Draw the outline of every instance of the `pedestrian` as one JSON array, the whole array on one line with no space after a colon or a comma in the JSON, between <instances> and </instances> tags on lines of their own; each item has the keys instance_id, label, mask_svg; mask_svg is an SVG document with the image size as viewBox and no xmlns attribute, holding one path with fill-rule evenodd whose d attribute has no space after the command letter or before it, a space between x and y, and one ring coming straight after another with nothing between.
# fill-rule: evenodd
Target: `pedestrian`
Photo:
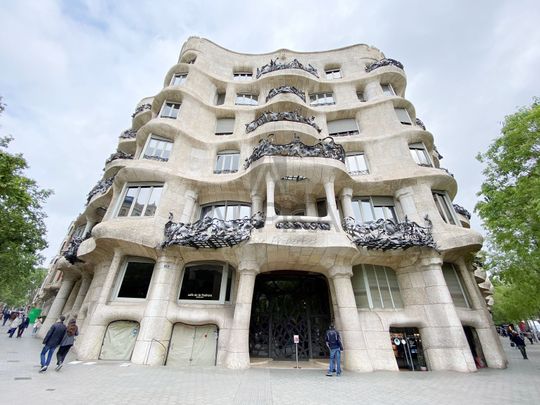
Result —
<instances>
[{"instance_id":1,"label":"pedestrian","mask_svg":"<svg viewBox=\"0 0 540 405\"><path fill-rule=\"evenodd\" d=\"M11 318L12 318L9 324L9 328L7 333L9 334L9 338L12 338L14 334L18 327L22 324L23 320L18 314L18 313L11 312ZM17 314L15 317L13 317L15 313L16 314Z\"/></svg>"},{"instance_id":2,"label":"pedestrian","mask_svg":"<svg viewBox=\"0 0 540 405\"><path fill-rule=\"evenodd\" d=\"M32 336L34 336L34 338L41 327L43 323L42 320L42 318L37 318L35 322L34 323L32 332Z\"/></svg>"},{"instance_id":3,"label":"pedestrian","mask_svg":"<svg viewBox=\"0 0 540 405\"><path fill-rule=\"evenodd\" d=\"M41 366L40 372L45 372L47 369L50 362L55 349L59 346L63 338L66 331L66 327L63 322L64 322L65 318L64 316L60 316L58 322L54 323L49 330L46 335L43 341L44 346L40 354Z\"/></svg>"},{"instance_id":4,"label":"pedestrian","mask_svg":"<svg viewBox=\"0 0 540 405\"><path fill-rule=\"evenodd\" d=\"M26 328L28 328L29 324L29 320L30 321L28 316L22 315L23 319L22 323L19 325L17 334L17 338L21 338Z\"/></svg>"},{"instance_id":5,"label":"pedestrian","mask_svg":"<svg viewBox=\"0 0 540 405\"><path fill-rule=\"evenodd\" d=\"M523 338L519 336L517 332L514 331L510 337L510 339L517 347L520 351L523 357L523 359L528 359L525 347L525 342Z\"/></svg>"},{"instance_id":6,"label":"pedestrian","mask_svg":"<svg viewBox=\"0 0 540 405\"><path fill-rule=\"evenodd\" d=\"M61 369L66 356L70 349L74 345L75 337L78 336L78 327L75 319L71 319L68 324L66 331L62 340L59 348L57 352L57 364L56 371L59 371Z\"/></svg>"},{"instance_id":7,"label":"pedestrian","mask_svg":"<svg viewBox=\"0 0 540 405\"><path fill-rule=\"evenodd\" d=\"M3 317L3 325L1 326L5 326L6 323L10 318L11 311L6 307L5 306L2 313Z\"/></svg>"},{"instance_id":8,"label":"pedestrian","mask_svg":"<svg viewBox=\"0 0 540 405\"><path fill-rule=\"evenodd\" d=\"M328 370L326 376L332 376L334 371L336 372L336 376L340 376L342 373L340 362L341 360L341 351L343 351L343 346L341 340L340 334L335 328L333 324L330 324L329 328L326 333L325 340L327 346L330 351L330 358Z\"/></svg>"}]
</instances>

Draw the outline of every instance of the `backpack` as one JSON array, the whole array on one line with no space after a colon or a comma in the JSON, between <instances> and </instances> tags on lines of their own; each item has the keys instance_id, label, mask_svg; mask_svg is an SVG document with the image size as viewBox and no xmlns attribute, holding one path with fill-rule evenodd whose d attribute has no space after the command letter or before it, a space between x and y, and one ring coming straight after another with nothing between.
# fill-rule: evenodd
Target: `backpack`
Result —
<instances>
[{"instance_id":1,"label":"backpack","mask_svg":"<svg viewBox=\"0 0 540 405\"><path fill-rule=\"evenodd\" d=\"M338 332L335 329L331 329L327 331L326 336L326 341L328 344L330 348L342 348Z\"/></svg>"}]
</instances>

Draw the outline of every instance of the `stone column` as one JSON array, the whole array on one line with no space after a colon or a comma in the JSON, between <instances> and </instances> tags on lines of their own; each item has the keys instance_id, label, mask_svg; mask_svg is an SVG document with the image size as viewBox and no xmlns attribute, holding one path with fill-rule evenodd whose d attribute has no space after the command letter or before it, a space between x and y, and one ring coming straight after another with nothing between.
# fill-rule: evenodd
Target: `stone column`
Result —
<instances>
[{"instance_id":1,"label":"stone column","mask_svg":"<svg viewBox=\"0 0 540 405\"><path fill-rule=\"evenodd\" d=\"M333 180L329 180L324 183L324 185L327 201L327 207L328 215L330 215L336 231L342 230L341 222L340 219L336 203L336 198L334 188L334 184Z\"/></svg>"},{"instance_id":2,"label":"stone column","mask_svg":"<svg viewBox=\"0 0 540 405\"><path fill-rule=\"evenodd\" d=\"M176 284L176 279L175 275L180 272L180 262L178 257L164 255L159 257L154 267L154 271L151 284L148 291L147 302L131 360L134 364L162 365L165 363L167 351L172 332L173 324L167 317L167 310L170 302L175 302L174 292Z\"/></svg>"},{"instance_id":3,"label":"stone column","mask_svg":"<svg viewBox=\"0 0 540 405\"><path fill-rule=\"evenodd\" d=\"M351 281L352 274L352 267L343 265L334 267L329 270L329 274L332 280L334 287L341 325L341 331L344 348L344 367L348 370L366 372L373 371L372 364L368 354L365 337L360 325L357 308Z\"/></svg>"},{"instance_id":4,"label":"stone column","mask_svg":"<svg viewBox=\"0 0 540 405\"><path fill-rule=\"evenodd\" d=\"M88 272L83 272L81 279L80 288L78 289L78 293L70 313L70 318L76 318L84 300L88 291L92 277Z\"/></svg>"},{"instance_id":5,"label":"stone column","mask_svg":"<svg viewBox=\"0 0 540 405\"><path fill-rule=\"evenodd\" d=\"M70 317L71 311L72 308L77 296L81 283L81 279L79 278L77 279L76 279L75 283L65 304L64 307L61 312L66 318L66 322L69 317Z\"/></svg>"},{"instance_id":6,"label":"stone column","mask_svg":"<svg viewBox=\"0 0 540 405\"><path fill-rule=\"evenodd\" d=\"M397 275L402 297L405 307L423 315L423 325L419 325L423 348L428 368L432 370L451 370L463 372L477 371L461 324L444 278L441 267L442 261L439 256L425 256L416 264L398 269Z\"/></svg>"},{"instance_id":7,"label":"stone column","mask_svg":"<svg viewBox=\"0 0 540 405\"><path fill-rule=\"evenodd\" d=\"M419 216L414 199L414 192L412 187L405 187L398 190L395 194L395 196L399 203L403 213L403 215L407 216L408 220L413 221L419 224L423 224L423 220Z\"/></svg>"},{"instance_id":8,"label":"stone column","mask_svg":"<svg viewBox=\"0 0 540 405\"><path fill-rule=\"evenodd\" d=\"M312 195L308 194L306 194L305 199L306 211L306 216L318 217L317 204L316 200Z\"/></svg>"},{"instance_id":9,"label":"stone column","mask_svg":"<svg viewBox=\"0 0 540 405\"><path fill-rule=\"evenodd\" d=\"M258 212L263 212L263 197L256 193L252 193L251 195L252 205L252 215Z\"/></svg>"},{"instance_id":10,"label":"stone column","mask_svg":"<svg viewBox=\"0 0 540 405\"><path fill-rule=\"evenodd\" d=\"M81 236L84 238L92 229L96 222L96 221L91 220L87 219L87 221L85 225L85 228Z\"/></svg>"},{"instance_id":11,"label":"stone column","mask_svg":"<svg viewBox=\"0 0 540 405\"><path fill-rule=\"evenodd\" d=\"M343 188L343 189L341 193L341 202L343 213L344 218L350 217L355 218L353 209L352 204L352 188L347 187Z\"/></svg>"},{"instance_id":12,"label":"stone column","mask_svg":"<svg viewBox=\"0 0 540 405\"><path fill-rule=\"evenodd\" d=\"M64 273L63 280L60 288L48 312L48 315L38 333L38 336L42 338L45 336L49 329L58 319L62 314L61 312L68 298L75 283L75 276L71 274Z\"/></svg>"},{"instance_id":13,"label":"stone column","mask_svg":"<svg viewBox=\"0 0 540 405\"><path fill-rule=\"evenodd\" d=\"M250 367L249 349L249 329L251 310L255 279L259 271L258 265L251 263L241 263L238 270L239 276L239 282L235 306L232 326L229 335L229 341L227 347L227 355L225 363L227 368L236 369L244 369Z\"/></svg>"},{"instance_id":14,"label":"stone column","mask_svg":"<svg viewBox=\"0 0 540 405\"><path fill-rule=\"evenodd\" d=\"M364 88L364 99L367 101L371 100L375 98L383 95L383 92L379 82L378 81L372 81L367 83Z\"/></svg>"},{"instance_id":15,"label":"stone column","mask_svg":"<svg viewBox=\"0 0 540 405\"><path fill-rule=\"evenodd\" d=\"M266 223L272 223L275 219L276 215L274 197L275 199L275 183L271 177L267 175L266 182L266 198L267 202L266 213Z\"/></svg>"},{"instance_id":16,"label":"stone column","mask_svg":"<svg viewBox=\"0 0 540 405\"><path fill-rule=\"evenodd\" d=\"M179 222L186 223L191 223L194 209L198 196L197 192L193 190L187 190L184 194L184 202L185 200L183 211Z\"/></svg>"}]
</instances>

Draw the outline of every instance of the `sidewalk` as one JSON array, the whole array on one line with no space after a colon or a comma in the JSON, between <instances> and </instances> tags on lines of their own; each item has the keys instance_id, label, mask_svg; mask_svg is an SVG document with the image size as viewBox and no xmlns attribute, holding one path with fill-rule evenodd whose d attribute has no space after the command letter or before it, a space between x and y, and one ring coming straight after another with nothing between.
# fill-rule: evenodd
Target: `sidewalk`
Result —
<instances>
[{"instance_id":1,"label":"sidewalk","mask_svg":"<svg viewBox=\"0 0 540 405\"><path fill-rule=\"evenodd\" d=\"M32 338L28 329L22 339L8 338L4 328L0 327L0 396L2 404L98 404L102 405L131 404L153 405L158 404L295 404L340 404L437 404L537 404L540 400L540 345L527 345L529 360L523 360L518 350L510 347L507 338L502 341L510 362L507 370L483 369L476 373L438 372L378 372L362 374L347 372L341 378L325 377L324 370L302 369L253 368L248 370L237 371L220 368L190 368L150 367L117 362L74 362L71 352L61 372L54 371L55 356L47 373L39 373L39 354L42 347L40 339Z\"/></svg>"}]
</instances>

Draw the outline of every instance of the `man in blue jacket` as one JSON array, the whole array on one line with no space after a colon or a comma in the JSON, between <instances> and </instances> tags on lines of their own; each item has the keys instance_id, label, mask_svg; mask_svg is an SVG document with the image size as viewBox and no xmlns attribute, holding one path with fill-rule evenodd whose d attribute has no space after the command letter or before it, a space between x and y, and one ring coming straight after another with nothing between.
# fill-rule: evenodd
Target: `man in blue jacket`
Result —
<instances>
[{"instance_id":1,"label":"man in blue jacket","mask_svg":"<svg viewBox=\"0 0 540 405\"><path fill-rule=\"evenodd\" d=\"M64 322L65 318L64 316L60 316L59 321L52 325L45 337L43 341L44 347L41 352L41 367L40 372L45 372L49 365L55 349L59 346L63 338L66 331L66 327L63 322Z\"/></svg>"},{"instance_id":2,"label":"man in blue jacket","mask_svg":"<svg viewBox=\"0 0 540 405\"><path fill-rule=\"evenodd\" d=\"M326 376L332 376L333 372L336 371L336 375L340 376L342 372L340 364L341 352L343 348L340 335L336 329L332 323L326 333L325 340L326 344L330 351L330 361L328 370Z\"/></svg>"}]
</instances>

